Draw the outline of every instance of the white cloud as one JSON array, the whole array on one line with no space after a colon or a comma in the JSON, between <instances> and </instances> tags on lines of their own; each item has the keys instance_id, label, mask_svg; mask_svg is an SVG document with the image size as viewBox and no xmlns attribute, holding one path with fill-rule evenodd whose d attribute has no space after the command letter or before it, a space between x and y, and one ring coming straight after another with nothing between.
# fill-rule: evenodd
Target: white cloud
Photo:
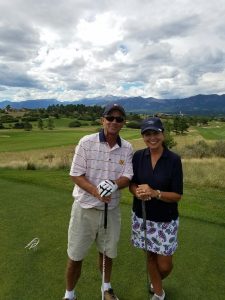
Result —
<instances>
[{"instance_id":1,"label":"white cloud","mask_svg":"<svg viewBox=\"0 0 225 300\"><path fill-rule=\"evenodd\" d=\"M73 100L86 97L104 96L110 94L121 96L136 96L166 98L185 97L196 94L225 93L224 83L225 75L225 35L224 31L225 23L224 19L225 11L224 0L219 0L215 2L199 0L194 1L182 0L174 0L168 4L168 0L128 0L121 1L61 0L14 0L8 1L0 0L0 101L5 99L18 100L45 98L56 98L60 100Z\"/></svg>"},{"instance_id":2,"label":"white cloud","mask_svg":"<svg viewBox=\"0 0 225 300\"><path fill-rule=\"evenodd\" d=\"M93 47L98 46L102 46L109 45L122 40L123 36L122 23L122 18L118 17L110 12L107 12L102 14L96 15L94 20L89 21L84 19L81 19L77 26L77 35L80 40L85 42L89 42Z\"/></svg>"}]
</instances>

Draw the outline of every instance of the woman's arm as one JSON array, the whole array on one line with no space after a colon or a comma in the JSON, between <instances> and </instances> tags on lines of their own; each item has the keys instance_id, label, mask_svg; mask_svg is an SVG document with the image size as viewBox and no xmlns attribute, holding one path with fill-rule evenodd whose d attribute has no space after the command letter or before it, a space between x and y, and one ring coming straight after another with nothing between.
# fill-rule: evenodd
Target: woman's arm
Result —
<instances>
[{"instance_id":1,"label":"woman's arm","mask_svg":"<svg viewBox=\"0 0 225 300\"><path fill-rule=\"evenodd\" d=\"M136 197L137 197L136 188L137 190L138 185L132 182L131 182L129 186L129 189L132 194Z\"/></svg>"},{"instance_id":2,"label":"woman's arm","mask_svg":"<svg viewBox=\"0 0 225 300\"><path fill-rule=\"evenodd\" d=\"M152 189L148 184L140 184L136 189L136 194L140 197L144 197L147 201L147 197L149 201L151 197L152 198L157 198L158 200L171 203L172 202L177 202L181 199L181 195L177 193L157 190Z\"/></svg>"}]
</instances>

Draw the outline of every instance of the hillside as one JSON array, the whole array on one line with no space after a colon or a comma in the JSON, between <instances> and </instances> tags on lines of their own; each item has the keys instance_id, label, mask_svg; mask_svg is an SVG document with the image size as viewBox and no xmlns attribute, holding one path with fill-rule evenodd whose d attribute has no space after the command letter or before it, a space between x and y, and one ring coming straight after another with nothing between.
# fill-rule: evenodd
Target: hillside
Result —
<instances>
[{"instance_id":1,"label":"hillside","mask_svg":"<svg viewBox=\"0 0 225 300\"><path fill-rule=\"evenodd\" d=\"M221 115L225 114L225 94L221 95L214 94L210 95L198 95L186 98L180 99L164 99L136 97L123 97L123 98L112 96L100 97L89 99L83 99L76 101L68 101L64 102L53 99L47 99L29 100L18 102L6 101L0 102L0 108L4 108L9 105L13 108L17 109L26 108L31 109L42 108L46 108L51 105L83 104L87 106L91 106L96 105L103 106L110 102L117 102L125 107L126 111L130 112L143 113L141 112L155 113L159 112L166 113L179 113L195 115Z\"/></svg>"}]
</instances>

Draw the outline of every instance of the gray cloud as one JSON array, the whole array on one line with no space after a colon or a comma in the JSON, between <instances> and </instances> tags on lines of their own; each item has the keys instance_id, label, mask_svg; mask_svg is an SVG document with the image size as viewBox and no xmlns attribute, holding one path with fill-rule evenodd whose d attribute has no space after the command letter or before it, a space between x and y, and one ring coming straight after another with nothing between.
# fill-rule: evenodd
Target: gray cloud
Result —
<instances>
[{"instance_id":1,"label":"gray cloud","mask_svg":"<svg viewBox=\"0 0 225 300\"><path fill-rule=\"evenodd\" d=\"M6 23L4 24L0 24L0 57L5 61L9 60L10 61L26 61L33 57L37 54L40 44L38 31L33 28L23 24L11 26L13 25Z\"/></svg>"},{"instance_id":2,"label":"gray cloud","mask_svg":"<svg viewBox=\"0 0 225 300\"><path fill-rule=\"evenodd\" d=\"M0 84L1 86L10 87L17 87L30 88L34 88L43 89L43 87L41 83L37 80L33 78L24 72L21 71L16 68L10 67L8 65L4 64L0 64L0 71L1 69L0 76Z\"/></svg>"}]
</instances>

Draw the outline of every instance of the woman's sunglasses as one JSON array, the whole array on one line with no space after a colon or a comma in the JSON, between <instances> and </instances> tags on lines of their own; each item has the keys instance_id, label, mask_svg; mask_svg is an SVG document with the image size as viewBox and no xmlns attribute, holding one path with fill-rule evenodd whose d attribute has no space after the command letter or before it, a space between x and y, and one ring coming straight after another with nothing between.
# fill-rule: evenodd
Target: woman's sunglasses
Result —
<instances>
[{"instance_id":1,"label":"woman's sunglasses","mask_svg":"<svg viewBox=\"0 0 225 300\"><path fill-rule=\"evenodd\" d=\"M124 118L120 116L105 116L105 119L110 122L113 122L115 119L117 123L121 123L124 122Z\"/></svg>"}]
</instances>

